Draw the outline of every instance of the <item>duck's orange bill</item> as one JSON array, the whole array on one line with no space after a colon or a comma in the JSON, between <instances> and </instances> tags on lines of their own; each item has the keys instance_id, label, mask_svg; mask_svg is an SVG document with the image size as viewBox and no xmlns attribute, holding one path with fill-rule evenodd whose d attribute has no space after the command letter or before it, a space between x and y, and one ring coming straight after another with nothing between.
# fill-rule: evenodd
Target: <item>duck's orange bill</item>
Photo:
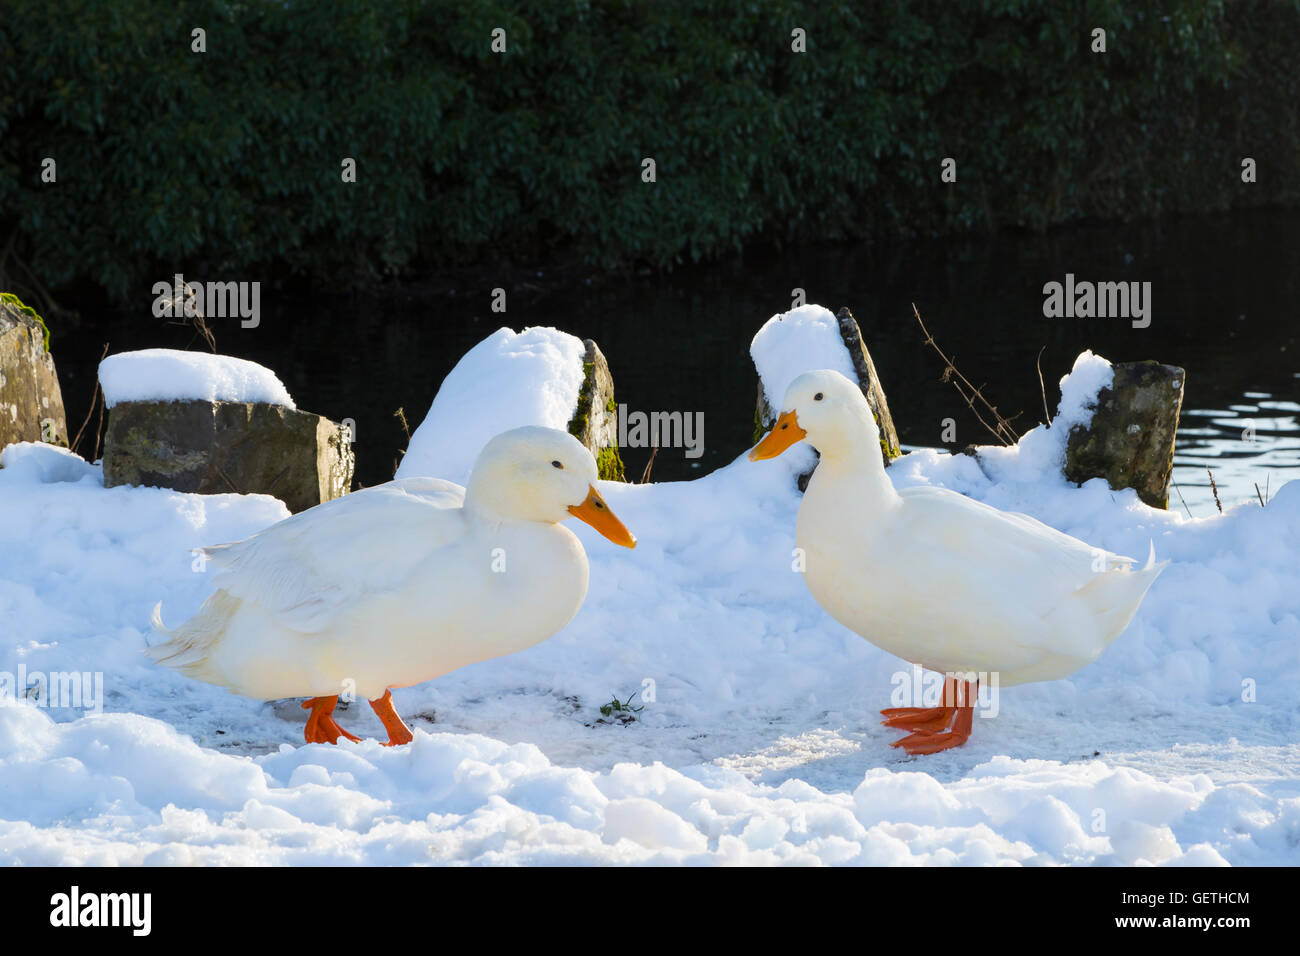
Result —
<instances>
[{"instance_id":1,"label":"duck's orange bill","mask_svg":"<svg viewBox=\"0 0 1300 956\"><path fill-rule=\"evenodd\" d=\"M635 537L612 512L602 497L594 486L590 486L589 495L583 503L568 508L569 512L592 527L609 540L624 547L634 548L637 542Z\"/></svg>"},{"instance_id":2,"label":"duck's orange bill","mask_svg":"<svg viewBox=\"0 0 1300 956\"><path fill-rule=\"evenodd\" d=\"M799 426L794 410L781 414L771 430L752 450L748 457L752 462L776 457L805 437L807 432Z\"/></svg>"}]
</instances>

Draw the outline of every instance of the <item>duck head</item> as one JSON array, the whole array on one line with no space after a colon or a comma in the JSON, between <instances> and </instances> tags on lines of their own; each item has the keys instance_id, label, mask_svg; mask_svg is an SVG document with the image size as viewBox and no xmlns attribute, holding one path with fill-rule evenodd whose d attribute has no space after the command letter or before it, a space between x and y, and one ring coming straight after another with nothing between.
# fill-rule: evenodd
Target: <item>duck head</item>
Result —
<instances>
[{"instance_id":1,"label":"duck head","mask_svg":"<svg viewBox=\"0 0 1300 956\"><path fill-rule=\"evenodd\" d=\"M776 457L804 438L824 457L834 457L864 446L874 448L878 442L878 427L859 386L840 373L831 369L804 372L792 381L785 394L782 412L770 431L750 452L749 459L755 461Z\"/></svg>"},{"instance_id":2,"label":"duck head","mask_svg":"<svg viewBox=\"0 0 1300 956\"><path fill-rule=\"evenodd\" d=\"M596 488L597 468L592 455L576 438L566 432L539 426L526 426L501 433L487 443L475 463L469 479L466 495L466 503L502 519L557 523L571 516L579 518L614 543L630 548L635 547L636 539L613 513Z\"/></svg>"}]
</instances>

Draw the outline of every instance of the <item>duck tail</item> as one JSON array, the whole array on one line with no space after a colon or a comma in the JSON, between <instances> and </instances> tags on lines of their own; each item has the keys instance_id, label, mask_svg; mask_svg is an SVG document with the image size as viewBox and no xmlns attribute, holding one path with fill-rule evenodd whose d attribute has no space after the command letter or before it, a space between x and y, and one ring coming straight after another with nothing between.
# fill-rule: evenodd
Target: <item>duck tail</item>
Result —
<instances>
[{"instance_id":1,"label":"duck tail","mask_svg":"<svg viewBox=\"0 0 1300 956\"><path fill-rule=\"evenodd\" d=\"M1147 580L1143 591L1145 595L1145 590L1163 571L1171 563L1169 559L1157 562L1153 541L1149 539L1149 552L1147 562L1138 573Z\"/></svg>"},{"instance_id":2,"label":"duck tail","mask_svg":"<svg viewBox=\"0 0 1300 956\"><path fill-rule=\"evenodd\" d=\"M198 614L175 629L167 629L163 624L161 616L161 601L154 607L151 623L155 633L166 636L167 640L144 647L144 652L157 663L179 670L193 677L204 678L208 667L208 657L213 644L217 641L240 602L220 589L210 597Z\"/></svg>"},{"instance_id":3,"label":"duck tail","mask_svg":"<svg viewBox=\"0 0 1300 956\"><path fill-rule=\"evenodd\" d=\"M145 637L144 653L160 663L171 653L163 649L168 648L173 632L164 625L161 612L162 602L158 601L153 607L150 618L150 628L151 634Z\"/></svg>"},{"instance_id":4,"label":"duck tail","mask_svg":"<svg viewBox=\"0 0 1300 956\"><path fill-rule=\"evenodd\" d=\"M167 635L171 635L171 630L165 627L162 618L161 612L162 602L158 601L152 609L151 618L151 629L154 634Z\"/></svg>"},{"instance_id":5,"label":"duck tail","mask_svg":"<svg viewBox=\"0 0 1300 956\"><path fill-rule=\"evenodd\" d=\"M1118 562L1104 573L1097 574L1084 586L1075 592L1075 597L1087 607L1088 613L1097 623L1106 646L1123 632L1137 611L1152 584L1168 565L1170 561L1156 562L1154 546L1151 542L1146 566L1138 568L1135 561L1127 559L1122 563Z\"/></svg>"}]
</instances>

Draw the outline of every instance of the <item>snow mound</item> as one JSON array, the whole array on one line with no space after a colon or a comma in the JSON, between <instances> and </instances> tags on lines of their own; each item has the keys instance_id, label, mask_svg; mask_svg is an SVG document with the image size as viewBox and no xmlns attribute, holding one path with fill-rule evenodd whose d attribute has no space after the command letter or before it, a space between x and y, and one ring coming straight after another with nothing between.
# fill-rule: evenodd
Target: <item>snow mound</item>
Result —
<instances>
[{"instance_id":1,"label":"snow mound","mask_svg":"<svg viewBox=\"0 0 1300 956\"><path fill-rule=\"evenodd\" d=\"M755 335L750 347L750 353L761 381L768 407L780 412L787 387L798 375L811 370L828 369L842 373L852 381L858 380L851 358L840 334L837 320L830 311L820 305L808 304L770 318Z\"/></svg>"},{"instance_id":2,"label":"snow mound","mask_svg":"<svg viewBox=\"0 0 1300 956\"><path fill-rule=\"evenodd\" d=\"M119 402L196 400L200 401L257 402L295 408L294 402L283 384L272 370L253 362L224 355L165 349L148 349L115 354L104 359L99 365L99 379L103 389L107 407L111 408Z\"/></svg>"},{"instance_id":3,"label":"snow mound","mask_svg":"<svg viewBox=\"0 0 1300 956\"><path fill-rule=\"evenodd\" d=\"M575 413L584 375L582 360L585 350L582 339L551 328L533 327L518 333L503 326L469 351L445 378L426 417L412 437L395 477L435 477L465 484L473 464L484 445L494 436L517 426L536 425L565 430Z\"/></svg>"},{"instance_id":4,"label":"snow mound","mask_svg":"<svg viewBox=\"0 0 1300 956\"><path fill-rule=\"evenodd\" d=\"M8 470L10 477L21 481L42 484L65 482L77 482L88 479L102 484L102 471L66 448L43 443L20 442L9 445L0 451L0 468Z\"/></svg>"}]
</instances>

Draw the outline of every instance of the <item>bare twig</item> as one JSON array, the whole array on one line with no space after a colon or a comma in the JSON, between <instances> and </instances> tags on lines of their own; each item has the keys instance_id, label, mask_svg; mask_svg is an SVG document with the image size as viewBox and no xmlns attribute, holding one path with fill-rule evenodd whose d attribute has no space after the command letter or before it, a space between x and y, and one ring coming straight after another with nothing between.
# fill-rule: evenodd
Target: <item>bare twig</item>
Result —
<instances>
[{"instance_id":1,"label":"bare twig","mask_svg":"<svg viewBox=\"0 0 1300 956\"><path fill-rule=\"evenodd\" d=\"M170 300L172 314L183 316L186 321L168 323L178 325L192 325L196 331L196 337L201 336L213 353L217 352L214 332L206 323L206 319L198 303L194 288L188 283L183 283ZM190 345L194 341L192 337Z\"/></svg>"},{"instance_id":2,"label":"bare twig","mask_svg":"<svg viewBox=\"0 0 1300 956\"><path fill-rule=\"evenodd\" d=\"M92 400L91 404L88 408L86 416L77 433L71 445L70 450L76 453L82 436L95 410L100 398L100 385L96 377L95 389L92 393Z\"/></svg>"},{"instance_id":3,"label":"bare twig","mask_svg":"<svg viewBox=\"0 0 1300 956\"><path fill-rule=\"evenodd\" d=\"M232 493L239 494L240 493L231 480L224 472L219 465L214 462L213 467L225 483Z\"/></svg>"},{"instance_id":4,"label":"bare twig","mask_svg":"<svg viewBox=\"0 0 1300 956\"><path fill-rule=\"evenodd\" d=\"M1041 367L1041 358L1046 348L1046 344L1041 348L1036 360L1036 364L1043 404L1044 411L1046 418L1046 425L1050 428L1052 421L1045 392L1045 387Z\"/></svg>"},{"instance_id":5,"label":"bare twig","mask_svg":"<svg viewBox=\"0 0 1300 956\"><path fill-rule=\"evenodd\" d=\"M1181 490L1176 482L1172 482L1178 495L1180 500L1188 514L1189 518L1193 517L1181 493Z\"/></svg>"},{"instance_id":6,"label":"bare twig","mask_svg":"<svg viewBox=\"0 0 1300 956\"><path fill-rule=\"evenodd\" d=\"M641 477L640 483L643 484L649 483L649 479L651 472L659 447L656 445L652 447L651 454Z\"/></svg>"},{"instance_id":7,"label":"bare twig","mask_svg":"<svg viewBox=\"0 0 1300 956\"><path fill-rule=\"evenodd\" d=\"M97 421L97 430L94 456L91 461L100 460L101 456L102 441L104 418L106 404L101 385L100 392L100 396L99 411Z\"/></svg>"},{"instance_id":8,"label":"bare twig","mask_svg":"<svg viewBox=\"0 0 1300 956\"><path fill-rule=\"evenodd\" d=\"M275 486L287 473L290 467L289 465L286 465L266 487L263 492L264 493L269 494Z\"/></svg>"},{"instance_id":9,"label":"bare twig","mask_svg":"<svg viewBox=\"0 0 1300 956\"><path fill-rule=\"evenodd\" d=\"M1209 477L1211 487L1215 502L1219 512L1222 514L1223 510L1219 496L1216 483L1212 472L1208 466L1206 466L1207 473Z\"/></svg>"},{"instance_id":10,"label":"bare twig","mask_svg":"<svg viewBox=\"0 0 1300 956\"><path fill-rule=\"evenodd\" d=\"M1265 507L1266 503L1264 498L1258 486L1258 482L1255 482L1254 485L1261 507Z\"/></svg>"},{"instance_id":11,"label":"bare twig","mask_svg":"<svg viewBox=\"0 0 1300 956\"><path fill-rule=\"evenodd\" d=\"M76 453L83 433L88 425L97 405L102 401L102 390L98 378L98 371L96 371L94 390L92 394L92 401L85 418L76 435L70 448L72 452ZM109 343L105 343L100 362L108 355Z\"/></svg>"},{"instance_id":12,"label":"bare twig","mask_svg":"<svg viewBox=\"0 0 1300 956\"><path fill-rule=\"evenodd\" d=\"M997 408L988 401L981 391L986 385L975 386L956 368L952 361L940 348L924 324L914 303L913 304L914 314L925 337L925 343L933 348L945 364L940 381L950 382L957 390L979 422L1001 443L1008 446L1016 444L1018 438L1011 423L1018 415L1008 419L1000 415ZM976 404L977 399L983 409L983 414ZM992 424L986 419L986 415L992 418Z\"/></svg>"},{"instance_id":13,"label":"bare twig","mask_svg":"<svg viewBox=\"0 0 1300 956\"><path fill-rule=\"evenodd\" d=\"M197 333L203 337L207 343L211 352L216 353L217 349L214 332L207 325L203 315L200 313L194 316L193 323Z\"/></svg>"}]
</instances>

